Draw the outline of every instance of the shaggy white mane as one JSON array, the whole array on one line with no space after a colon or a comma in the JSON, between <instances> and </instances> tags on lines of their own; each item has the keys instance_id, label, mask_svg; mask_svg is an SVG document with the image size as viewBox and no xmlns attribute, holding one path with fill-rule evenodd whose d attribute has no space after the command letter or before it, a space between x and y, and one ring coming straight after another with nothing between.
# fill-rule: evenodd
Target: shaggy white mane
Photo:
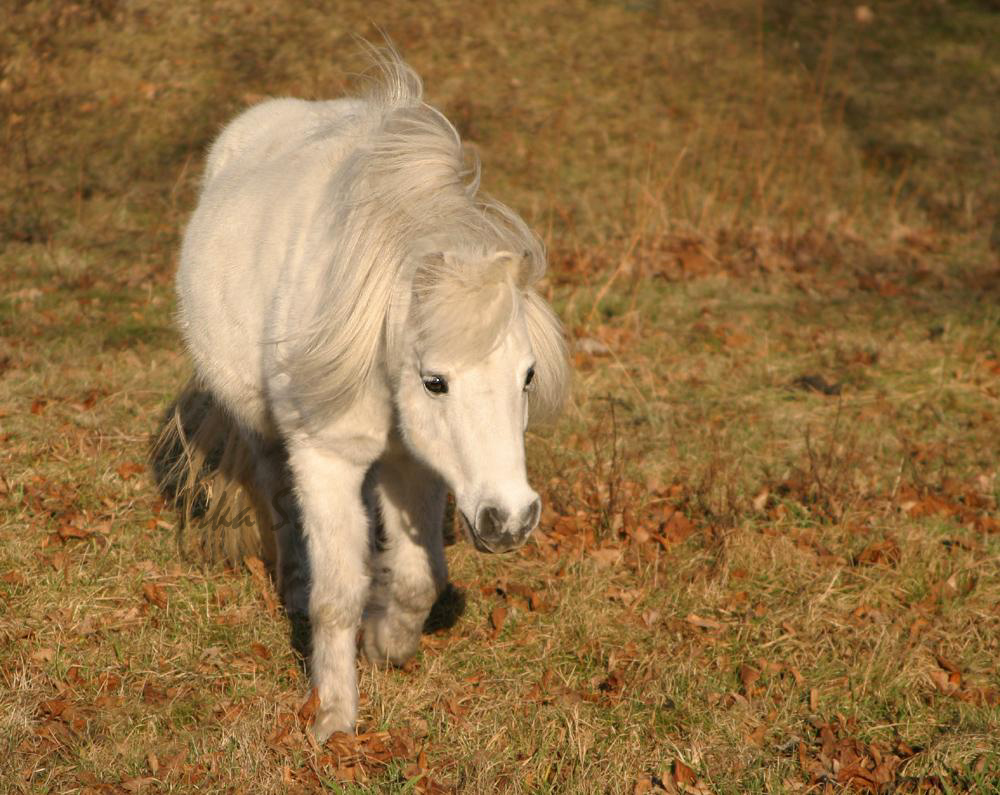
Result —
<instances>
[{"instance_id":1,"label":"shaggy white mane","mask_svg":"<svg viewBox=\"0 0 1000 795\"><path fill-rule=\"evenodd\" d=\"M394 350L392 310L407 292L413 299L409 322L416 322L422 343L469 356L480 356L497 344L516 316L524 316L536 359L536 386L531 395L531 417L536 420L556 413L564 398L568 379L564 344L558 320L531 287L545 274L543 243L511 209L478 194L479 164L475 157L467 157L455 128L438 111L423 102L421 80L392 49L372 52L380 75L360 98L358 115L352 121L355 149L331 176L329 193L331 256L318 278L318 311L303 339L289 346L281 364L299 396L328 418L344 412ZM341 124L335 129L317 130L314 136L345 135Z\"/></svg>"}]
</instances>

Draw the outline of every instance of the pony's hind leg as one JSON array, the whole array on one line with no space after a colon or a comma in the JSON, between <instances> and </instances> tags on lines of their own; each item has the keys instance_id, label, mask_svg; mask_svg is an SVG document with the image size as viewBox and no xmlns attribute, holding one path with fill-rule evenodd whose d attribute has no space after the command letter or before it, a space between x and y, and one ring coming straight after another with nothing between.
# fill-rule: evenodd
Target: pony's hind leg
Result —
<instances>
[{"instance_id":1,"label":"pony's hind leg","mask_svg":"<svg viewBox=\"0 0 1000 795\"><path fill-rule=\"evenodd\" d=\"M255 461L255 481L258 493L265 505L260 508L268 511L274 535L276 585L287 613L293 621L300 620L304 622L308 614L309 562L302 531L301 515L293 487L284 443L277 439L270 440L258 439L254 443Z\"/></svg>"},{"instance_id":2,"label":"pony's hind leg","mask_svg":"<svg viewBox=\"0 0 1000 795\"><path fill-rule=\"evenodd\" d=\"M375 489L376 503L382 526L380 548L375 559L373 587L363 622L363 647L366 656L372 663L402 665L418 651L422 628L435 601L447 582L447 569L443 548L442 528L446 491L441 480L407 453L397 447L378 463Z\"/></svg>"}]
</instances>

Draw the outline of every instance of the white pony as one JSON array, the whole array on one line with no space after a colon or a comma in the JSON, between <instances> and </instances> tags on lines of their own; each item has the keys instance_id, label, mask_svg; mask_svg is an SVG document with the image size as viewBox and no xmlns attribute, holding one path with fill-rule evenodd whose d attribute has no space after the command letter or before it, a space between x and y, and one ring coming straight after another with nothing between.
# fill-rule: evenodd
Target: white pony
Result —
<instances>
[{"instance_id":1,"label":"white pony","mask_svg":"<svg viewBox=\"0 0 1000 795\"><path fill-rule=\"evenodd\" d=\"M245 488L259 515L258 529L273 528L278 586L289 614L307 613L311 627L311 674L320 700L313 731L321 742L334 731L354 731L357 716L356 637L361 626L365 654L372 662L402 664L418 649L422 625L448 578L441 537L446 494L452 490L468 536L481 552L505 552L520 545L538 522L541 502L526 480L524 434L529 419L553 414L563 401L569 374L560 324L532 286L545 273L544 253L539 240L513 211L477 195L479 165L467 166L458 134L440 113L422 102L420 78L391 50L376 57L381 77L364 97L317 102L278 98L253 106L229 124L211 148L199 201L184 238L177 282L180 324L198 379L178 404L199 395L199 411L168 423L160 440L183 446L188 481L205 475L209 418L228 427L213 463ZM230 521L223 542L230 557L239 558L243 549ZM282 495L293 494L294 509L282 508ZM210 498L227 498L215 485Z\"/></svg>"}]
</instances>

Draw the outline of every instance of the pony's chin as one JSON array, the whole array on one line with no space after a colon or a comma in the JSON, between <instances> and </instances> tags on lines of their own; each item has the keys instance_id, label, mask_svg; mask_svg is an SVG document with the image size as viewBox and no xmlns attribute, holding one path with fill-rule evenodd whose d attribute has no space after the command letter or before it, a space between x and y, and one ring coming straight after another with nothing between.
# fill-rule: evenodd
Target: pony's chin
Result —
<instances>
[{"instance_id":1,"label":"pony's chin","mask_svg":"<svg viewBox=\"0 0 1000 795\"><path fill-rule=\"evenodd\" d=\"M463 511L459 510L458 512L461 517L461 523L465 534L467 538L479 552L490 554L506 554L514 551L520 547L523 543L512 546L501 550L497 550L491 547L479 536Z\"/></svg>"}]
</instances>

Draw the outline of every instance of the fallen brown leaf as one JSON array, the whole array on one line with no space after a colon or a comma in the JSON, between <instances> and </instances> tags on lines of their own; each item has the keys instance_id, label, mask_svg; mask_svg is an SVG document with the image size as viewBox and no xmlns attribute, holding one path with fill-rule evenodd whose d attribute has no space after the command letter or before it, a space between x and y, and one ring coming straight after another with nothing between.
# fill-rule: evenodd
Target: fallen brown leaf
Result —
<instances>
[{"instance_id":1,"label":"fallen brown leaf","mask_svg":"<svg viewBox=\"0 0 1000 795\"><path fill-rule=\"evenodd\" d=\"M749 665L744 664L740 666L739 675L745 693L750 696L754 684L761 678L761 671Z\"/></svg>"},{"instance_id":2,"label":"fallen brown leaf","mask_svg":"<svg viewBox=\"0 0 1000 795\"><path fill-rule=\"evenodd\" d=\"M592 549L588 550L588 555L594 559L600 566L605 567L616 565L621 560L622 554L621 550L610 548L603 548L601 549Z\"/></svg>"},{"instance_id":3,"label":"fallen brown leaf","mask_svg":"<svg viewBox=\"0 0 1000 795\"><path fill-rule=\"evenodd\" d=\"M150 705L161 705L167 702L169 699L167 692L162 689L157 687L151 683L147 682L143 687L141 695L143 702Z\"/></svg>"},{"instance_id":4,"label":"fallen brown leaf","mask_svg":"<svg viewBox=\"0 0 1000 795\"><path fill-rule=\"evenodd\" d=\"M747 735L747 741L756 746L760 747L764 745L764 740L768 726L762 724Z\"/></svg>"},{"instance_id":5,"label":"fallen brown leaf","mask_svg":"<svg viewBox=\"0 0 1000 795\"><path fill-rule=\"evenodd\" d=\"M248 556L244 558L244 563L250 571L258 585L259 590L268 610L272 615L278 613L278 604L276 600L270 578L265 564L260 558L252 556Z\"/></svg>"},{"instance_id":6,"label":"fallen brown leaf","mask_svg":"<svg viewBox=\"0 0 1000 795\"><path fill-rule=\"evenodd\" d=\"M696 782L696 777L693 770L680 760L675 760L672 769L673 776L677 783L683 785L692 785Z\"/></svg>"},{"instance_id":7,"label":"fallen brown leaf","mask_svg":"<svg viewBox=\"0 0 1000 795\"><path fill-rule=\"evenodd\" d=\"M888 538L882 541L870 543L855 559L855 565L874 565L878 564L890 566L896 565L901 557L901 549L895 540Z\"/></svg>"},{"instance_id":8,"label":"fallen brown leaf","mask_svg":"<svg viewBox=\"0 0 1000 795\"><path fill-rule=\"evenodd\" d=\"M270 660L272 655L268 649L262 644L258 642L254 642L250 644L250 649L255 655L264 660Z\"/></svg>"},{"instance_id":9,"label":"fallen brown leaf","mask_svg":"<svg viewBox=\"0 0 1000 795\"><path fill-rule=\"evenodd\" d=\"M311 723L320 704L317 688L313 687L307 699L300 707L298 711L298 715L299 719L302 723L307 725Z\"/></svg>"},{"instance_id":10,"label":"fallen brown leaf","mask_svg":"<svg viewBox=\"0 0 1000 795\"><path fill-rule=\"evenodd\" d=\"M166 590L160 585L156 583L148 582L143 584L142 589L144 598L150 603L162 609L166 608L168 604L168 600Z\"/></svg>"},{"instance_id":11,"label":"fallen brown leaf","mask_svg":"<svg viewBox=\"0 0 1000 795\"><path fill-rule=\"evenodd\" d=\"M129 792L138 792L156 781L155 777L149 776L151 777L141 777L124 780L120 783L122 787Z\"/></svg>"},{"instance_id":12,"label":"fallen brown leaf","mask_svg":"<svg viewBox=\"0 0 1000 795\"><path fill-rule=\"evenodd\" d=\"M961 672L960 668L953 662L943 656L944 655L937 654L936 659L940 667L946 671L953 674L960 674Z\"/></svg>"},{"instance_id":13,"label":"fallen brown leaf","mask_svg":"<svg viewBox=\"0 0 1000 795\"><path fill-rule=\"evenodd\" d=\"M59 528L58 533L59 537L64 541L73 539L82 540L89 538L92 534L90 531L68 524L64 524Z\"/></svg>"},{"instance_id":14,"label":"fallen brown leaf","mask_svg":"<svg viewBox=\"0 0 1000 795\"><path fill-rule=\"evenodd\" d=\"M501 605L497 605L492 611L490 617L490 622L493 629L494 636L497 636L501 631L507 616L507 609Z\"/></svg>"},{"instance_id":15,"label":"fallen brown leaf","mask_svg":"<svg viewBox=\"0 0 1000 795\"><path fill-rule=\"evenodd\" d=\"M725 628L725 624L714 619L705 617L698 616L697 614L692 613L685 617L685 621L697 627L711 631L720 631Z\"/></svg>"},{"instance_id":16,"label":"fallen brown leaf","mask_svg":"<svg viewBox=\"0 0 1000 795\"><path fill-rule=\"evenodd\" d=\"M134 476L143 472L145 468L143 465L133 461L129 461L123 463L117 467L116 472L123 480L129 480Z\"/></svg>"}]
</instances>

